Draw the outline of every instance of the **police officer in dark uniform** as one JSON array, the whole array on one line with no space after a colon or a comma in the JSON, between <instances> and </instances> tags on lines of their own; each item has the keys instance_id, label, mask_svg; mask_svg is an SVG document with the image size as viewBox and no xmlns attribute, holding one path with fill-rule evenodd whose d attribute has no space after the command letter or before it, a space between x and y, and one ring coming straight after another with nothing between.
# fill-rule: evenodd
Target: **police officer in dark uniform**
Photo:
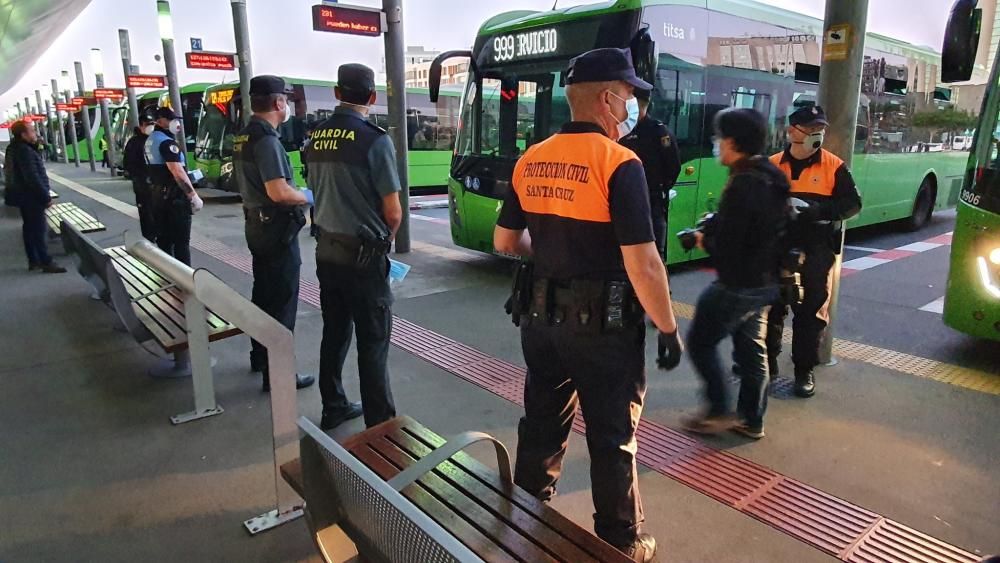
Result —
<instances>
[{"instance_id":1,"label":"police officer in dark uniform","mask_svg":"<svg viewBox=\"0 0 1000 563\"><path fill-rule=\"evenodd\" d=\"M566 93L573 119L552 137L531 146L515 165L511 190L505 200L494 234L494 247L502 252L533 259L533 273L521 265L510 305L516 324L520 324L523 352L528 368L524 393L525 413L519 424L515 483L544 501L554 496L577 406L586 418L597 535L636 561L652 561L657 546L654 537L641 531L643 516L637 481L635 435L646 391L644 309L660 330L660 366L667 370L678 365L682 351L670 298L666 269L654 243L645 173L635 153L617 143L637 125L639 110L633 91L652 87L636 76L628 49L593 49L572 60L566 76Z\"/></svg>"},{"instance_id":2,"label":"police officer in dark uniform","mask_svg":"<svg viewBox=\"0 0 1000 563\"><path fill-rule=\"evenodd\" d=\"M154 114L156 126L145 143L145 156L149 174L155 229L159 248L183 263L190 265L190 237L193 213L200 211L203 204L188 176L184 151L176 144L174 136L181 126L178 118L169 107L160 107Z\"/></svg>"},{"instance_id":3,"label":"police officer in dark uniform","mask_svg":"<svg viewBox=\"0 0 1000 563\"><path fill-rule=\"evenodd\" d=\"M152 198L148 178L148 171L145 156L145 144L154 127L152 117L143 113L139 118L139 126L135 128L132 136L125 145L123 153L123 167L127 172L132 184L139 216L140 226L142 236L155 244L156 236L154 219L151 203Z\"/></svg>"},{"instance_id":4,"label":"police officer in dark uniform","mask_svg":"<svg viewBox=\"0 0 1000 563\"><path fill-rule=\"evenodd\" d=\"M393 300L388 280L389 262L387 256L393 238L402 220L402 210L398 193L401 187L396 167L395 150L387 133L367 120L369 111L376 98L373 70L361 64L346 64L339 67L335 94L340 103L333 115L314 129L307 153L310 184L315 191L315 221L319 232L316 255L324 325L320 363L320 388L323 404L321 428L329 430L364 413L366 426L370 427L396 416L390 387L387 361L392 320L391 306ZM361 397L361 404L348 402L342 383L343 365L352 340L352 332L356 333Z\"/></svg>"},{"instance_id":5,"label":"police officer in dark uniform","mask_svg":"<svg viewBox=\"0 0 1000 563\"><path fill-rule=\"evenodd\" d=\"M621 143L635 152L641 160L649 189L650 207L656 247L666 262L665 236L669 211L669 193L676 181L681 169L680 155L674 137L665 124L654 118L648 113L652 91L636 89L635 96L639 103L640 116L638 124L629 135L622 139Z\"/></svg>"},{"instance_id":6,"label":"police officer in dark uniform","mask_svg":"<svg viewBox=\"0 0 1000 563\"><path fill-rule=\"evenodd\" d=\"M279 139L277 128L292 117L292 108L287 97L293 90L281 77L264 75L251 79L249 93L253 114L248 125L234 138L233 155L233 178L243 198L247 244L252 254L254 283L252 293L252 302L294 332L297 309L301 260L298 234L305 222L302 206L313 204L310 190L299 190L292 184L293 176L289 159ZM252 372L263 372L263 391L270 391L267 349L253 339L250 361ZM312 375L296 374L296 387L303 388L312 385L315 379Z\"/></svg>"},{"instance_id":7,"label":"police officer in dark uniform","mask_svg":"<svg viewBox=\"0 0 1000 563\"><path fill-rule=\"evenodd\" d=\"M786 150L770 157L771 162L785 173L791 185L791 197L801 200L798 215L792 226L792 238L806 255L800 272L804 295L800 304L794 305L792 357L795 368L795 395L805 398L815 394L814 368L819 364L819 350L829 319L831 276L837 253L841 251L841 229L844 221L858 214L862 207L861 197L849 169L841 159L821 147L828 123L823 109L817 105L798 109L789 116L788 136L790 143ZM777 358L781 351L784 322L789 308L785 303L771 308L768 320L767 347L772 376L777 375Z\"/></svg>"}]
</instances>

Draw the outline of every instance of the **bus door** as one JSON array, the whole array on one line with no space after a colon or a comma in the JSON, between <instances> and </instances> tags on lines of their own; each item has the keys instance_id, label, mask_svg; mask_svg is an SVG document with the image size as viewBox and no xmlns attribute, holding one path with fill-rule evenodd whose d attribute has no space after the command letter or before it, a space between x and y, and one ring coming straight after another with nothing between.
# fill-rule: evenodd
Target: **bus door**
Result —
<instances>
[{"instance_id":1,"label":"bus door","mask_svg":"<svg viewBox=\"0 0 1000 563\"><path fill-rule=\"evenodd\" d=\"M669 203L666 240L666 253L670 262L688 260L688 254L680 245L675 233L686 228L693 227L697 219L699 179L702 159L700 137L703 111L702 76L697 72L684 72L673 68L661 66L657 72L657 89L654 93L652 114L664 122L673 134L672 142L677 144L681 161L681 170L671 193L672 198Z\"/></svg>"}]
</instances>

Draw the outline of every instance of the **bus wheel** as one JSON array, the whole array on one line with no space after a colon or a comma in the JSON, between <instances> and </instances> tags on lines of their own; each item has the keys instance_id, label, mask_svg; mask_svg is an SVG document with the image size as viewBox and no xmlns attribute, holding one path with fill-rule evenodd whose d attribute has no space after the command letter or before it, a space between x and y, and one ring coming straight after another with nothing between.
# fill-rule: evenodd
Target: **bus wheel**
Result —
<instances>
[{"instance_id":1,"label":"bus wheel","mask_svg":"<svg viewBox=\"0 0 1000 563\"><path fill-rule=\"evenodd\" d=\"M904 224L907 230L912 231L916 231L924 227L930 219L933 212L934 204L934 189L932 179L929 177L924 179L919 189L915 199L911 216L906 219Z\"/></svg>"}]
</instances>

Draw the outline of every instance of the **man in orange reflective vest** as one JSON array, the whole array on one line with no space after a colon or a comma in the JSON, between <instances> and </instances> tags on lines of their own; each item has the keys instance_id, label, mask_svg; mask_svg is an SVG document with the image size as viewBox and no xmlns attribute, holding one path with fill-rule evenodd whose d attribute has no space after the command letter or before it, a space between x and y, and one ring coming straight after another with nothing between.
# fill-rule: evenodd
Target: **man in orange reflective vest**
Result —
<instances>
[{"instance_id":1,"label":"man in orange reflective vest","mask_svg":"<svg viewBox=\"0 0 1000 563\"><path fill-rule=\"evenodd\" d=\"M513 189L506 196L493 237L498 251L533 259L533 276L524 282L525 293L512 299L512 312L518 316L527 371L524 394L525 413L519 424L514 482L541 500L549 500L555 493L577 406L585 417L597 535L639 563L653 560L656 539L641 530L643 515L638 486L636 431L646 392L644 310L659 329L659 368L676 368L682 353L665 267L655 245L644 170L636 154L617 142L634 128L640 114L633 90L653 87L636 76L628 49L594 49L573 59L564 79L572 120L552 136L531 146L517 163L512 176Z\"/></svg>"},{"instance_id":2,"label":"man in orange reflective vest","mask_svg":"<svg viewBox=\"0 0 1000 563\"><path fill-rule=\"evenodd\" d=\"M789 116L788 136L790 143L786 150L773 156L769 159L786 174L791 185L791 198L799 213L790 232L797 246L806 253L800 276L805 296L799 304L780 303L772 307L768 320L767 347L772 378L777 375L776 359L781 350L783 328L789 305L794 311L792 356L795 372L794 393L801 398L811 397L815 392L814 368L819 364L819 346L829 322L829 312L831 277L836 255L840 252L842 222L858 214L862 206L861 198L849 169L842 160L822 147L828 123L823 109L817 105L798 109Z\"/></svg>"}]
</instances>

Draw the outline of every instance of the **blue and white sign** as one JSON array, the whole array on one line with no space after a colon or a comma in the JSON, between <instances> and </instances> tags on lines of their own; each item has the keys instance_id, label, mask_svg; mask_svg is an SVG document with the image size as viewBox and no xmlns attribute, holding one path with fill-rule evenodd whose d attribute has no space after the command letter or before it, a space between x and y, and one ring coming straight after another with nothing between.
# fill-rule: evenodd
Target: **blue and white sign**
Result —
<instances>
[{"instance_id":1,"label":"blue and white sign","mask_svg":"<svg viewBox=\"0 0 1000 563\"><path fill-rule=\"evenodd\" d=\"M191 46L191 51L203 51L203 42L201 38L194 38L190 38Z\"/></svg>"}]
</instances>

